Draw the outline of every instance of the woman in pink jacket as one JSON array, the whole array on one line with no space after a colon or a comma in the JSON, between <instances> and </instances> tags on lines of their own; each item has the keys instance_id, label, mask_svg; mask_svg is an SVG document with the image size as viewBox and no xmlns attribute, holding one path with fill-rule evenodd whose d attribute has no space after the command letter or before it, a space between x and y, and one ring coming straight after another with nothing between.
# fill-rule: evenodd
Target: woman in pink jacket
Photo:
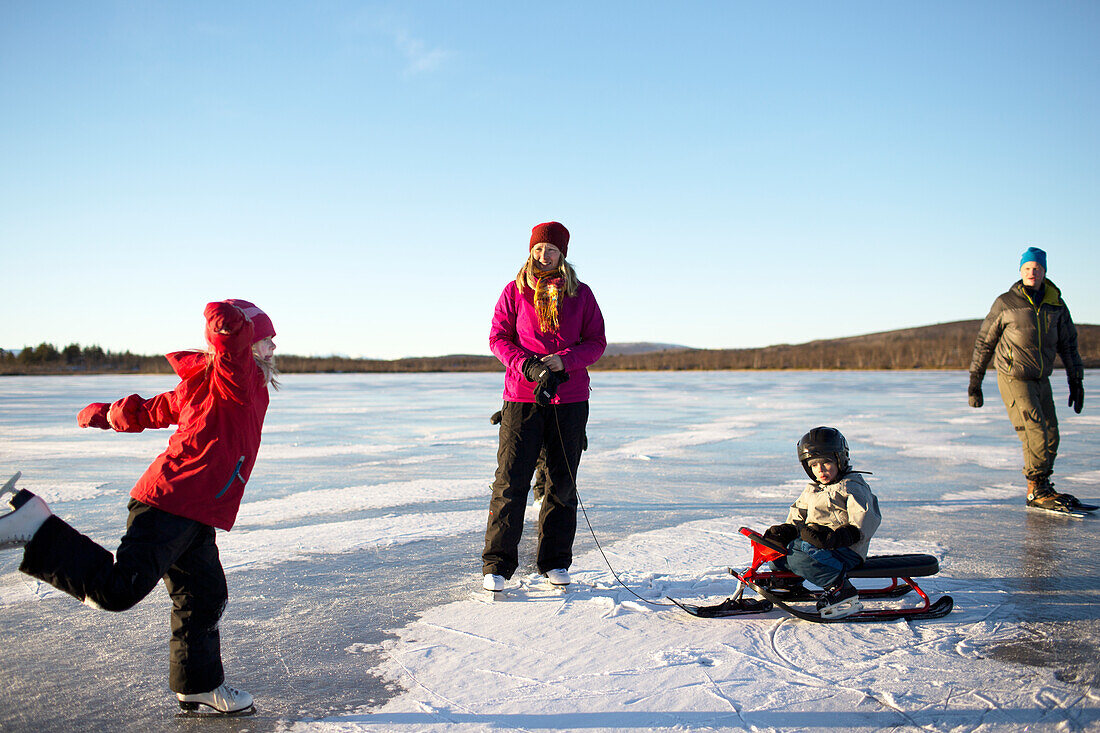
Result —
<instances>
[{"instance_id":1,"label":"woman in pink jacket","mask_svg":"<svg viewBox=\"0 0 1100 733\"><path fill-rule=\"evenodd\" d=\"M207 351L175 352L167 357L181 380L174 390L146 400L135 394L111 403L93 403L79 412L78 425L131 433L177 425L166 450L155 459L131 491L127 529L114 555L52 514L41 498L22 490L10 501L14 511L0 518L0 547L24 547L21 570L66 592L92 607L121 612L139 603L162 579L172 599L169 682L184 712L215 714L241 715L255 711L251 695L224 684L218 623L229 595L215 540L215 528L230 530L255 461L268 402L268 385L277 386L273 359L275 330L269 317L255 305L240 299L208 304L205 308Z\"/></svg>"},{"instance_id":2,"label":"woman in pink jacket","mask_svg":"<svg viewBox=\"0 0 1100 733\"><path fill-rule=\"evenodd\" d=\"M575 481L585 435L588 414L589 376L586 368L598 360L606 347L603 317L590 287L578 281L574 269L566 260L570 232L559 222L547 222L533 227L528 259L498 300L491 325L490 348L506 368L496 476L492 488L483 555L483 588L499 592L518 567L518 550L529 488L540 451L545 444L549 485L540 510L537 567L554 585L568 585L578 505Z\"/></svg>"}]
</instances>

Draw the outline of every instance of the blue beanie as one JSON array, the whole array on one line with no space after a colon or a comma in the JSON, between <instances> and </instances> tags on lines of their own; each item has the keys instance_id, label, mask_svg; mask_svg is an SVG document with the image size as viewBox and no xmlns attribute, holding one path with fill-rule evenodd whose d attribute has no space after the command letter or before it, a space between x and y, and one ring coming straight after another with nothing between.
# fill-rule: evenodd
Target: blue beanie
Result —
<instances>
[{"instance_id":1,"label":"blue beanie","mask_svg":"<svg viewBox=\"0 0 1100 733\"><path fill-rule=\"evenodd\" d=\"M1027 262L1035 262L1041 266L1045 271L1047 268L1046 253L1044 250L1034 247L1029 247L1022 255L1019 266L1022 268Z\"/></svg>"}]
</instances>

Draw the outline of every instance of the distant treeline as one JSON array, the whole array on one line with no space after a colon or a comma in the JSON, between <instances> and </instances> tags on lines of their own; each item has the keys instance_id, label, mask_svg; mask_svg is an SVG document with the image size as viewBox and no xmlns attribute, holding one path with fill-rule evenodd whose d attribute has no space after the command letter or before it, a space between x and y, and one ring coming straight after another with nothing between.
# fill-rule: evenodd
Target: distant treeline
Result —
<instances>
[{"instance_id":1,"label":"distant treeline","mask_svg":"<svg viewBox=\"0 0 1100 733\"><path fill-rule=\"evenodd\" d=\"M592 368L598 370L838 370L967 369L980 321L972 320L794 345L781 345L748 349L669 349L651 352L607 355ZM14 353L0 349L0 374L59 374L113 372L169 373L171 369L163 356L146 356L105 351L97 346L87 347L72 344L60 350L46 343ZM357 373L502 371L503 367L493 356L461 355L383 360L279 355L276 362L283 373ZM1100 325L1078 324L1079 350L1087 368L1100 367Z\"/></svg>"},{"instance_id":2,"label":"distant treeline","mask_svg":"<svg viewBox=\"0 0 1100 733\"><path fill-rule=\"evenodd\" d=\"M108 352L97 346L82 347L78 344L71 344L59 350L54 344L42 343L34 347L25 347L17 353L0 349L0 375L90 373L111 372L134 373L171 373L172 369L163 355L153 356L140 355L129 352Z\"/></svg>"},{"instance_id":3,"label":"distant treeline","mask_svg":"<svg viewBox=\"0 0 1100 733\"><path fill-rule=\"evenodd\" d=\"M98 346L82 347L78 344L71 344L60 350L53 344L43 343L33 347L25 347L17 353L0 348L0 375L107 373L171 373L172 369L163 355L140 355L129 352L115 352L107 351ZM279 370L284 373L407 372L496 371L504 368L494 357L474 355L455 355L439 357L405 358L392 360L355 359L344 357L306 357L280 354L276 359Z\"/></svg>"}]
</instances>

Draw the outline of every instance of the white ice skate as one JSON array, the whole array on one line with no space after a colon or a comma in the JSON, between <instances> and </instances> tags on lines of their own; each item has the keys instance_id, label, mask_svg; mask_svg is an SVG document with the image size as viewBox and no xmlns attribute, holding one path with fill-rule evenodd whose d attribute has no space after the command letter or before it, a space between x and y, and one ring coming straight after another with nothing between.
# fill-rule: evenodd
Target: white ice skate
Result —
<instances>
[{"instance_id":1,"label":"white ice skate","mask_svg":"<svg viewBox=\"0 0 1100 733\"><path fill-rule=\"evenodd\" d=\"M571 584L571 578L567 569L553 569L545 573L548 580L552 585L559 586L565 586Z\"/></svg>"},{"instance_id":2,"label":"white ice skate","mask_svg":"<svg viewBox=\"0 0 1100 733\"><path fill-rule=\"evenodd\" d=\"M26 490L16 490L15 485L22 473L16 472L0 489L0 497L9 493L13 495L6 503L14 510L0 517L0 549L7 549L23 547L29 542L51 513L45 502L38 496Z\"/></svg>"},{"instance_id":3,"label":"white ice skate","mask_svg":"<svg viewBox=\"0 0 1100 733\"><path fill-rule=\"evenodd\" d=\"M483 588L488 591L495 592L503 591L505 583L505 578L502 576L494 574L485 574L483 580Z\"/></svg>"},{"instance_id":4,"label":"white ice skate","mask_svg":"<svg viewBox=\"0 0 1100 733\"><path fill-rule=\"evenodd\" d=\"M840 619L862 611L864 607L859 599L858 592L849 582L827 589L822 592L816 604L821 617L827 619Z\"/></svg>"},{"instance_id":5,"label":"white ice skate","mask_svg":"<svg viewBox=\"0 0 1100 733\"><path fill-rule=\"evenodd\" d=\"M194 694L176 694L183 716L240 716L249 715L255 712L252 696L248 693L223 684L210 692Z\"/></svg>"}]
</instances>

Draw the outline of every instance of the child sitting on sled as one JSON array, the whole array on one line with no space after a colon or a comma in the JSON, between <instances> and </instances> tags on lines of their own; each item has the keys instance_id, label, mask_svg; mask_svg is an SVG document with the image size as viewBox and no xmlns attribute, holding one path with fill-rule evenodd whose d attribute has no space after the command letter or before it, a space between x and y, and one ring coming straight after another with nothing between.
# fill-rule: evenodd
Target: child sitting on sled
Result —
<instances>
[{"instance_id":1,"label":"child sitting on sled","mask_svg":"<svg viewBox=\"0 0 1100 733\"><path fill-rule=\"evenodd\" d=\"M811 481L792 505L784 523L770 527L763 536L785 546L789 554L773 563L775 569L789 571L824 589L817 601L818 611L825 618L841 618L863 610L857 592L846 576L847 572L861 565L867 557L869 540L882 521L877 499L860 473L850 468L848 443L839 431L830 427L816 427L804 435L797 444L798 458ZM797 591L803 582L798 579L788 591Z\"/></svg>"}]
</instances>

